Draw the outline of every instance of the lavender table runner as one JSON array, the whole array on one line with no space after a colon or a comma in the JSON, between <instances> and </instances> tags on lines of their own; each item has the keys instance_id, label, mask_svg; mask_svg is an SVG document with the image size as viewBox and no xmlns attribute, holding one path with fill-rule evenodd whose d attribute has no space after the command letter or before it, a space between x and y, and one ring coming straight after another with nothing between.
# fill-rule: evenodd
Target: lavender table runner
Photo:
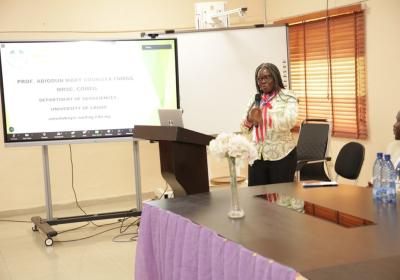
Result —
<instances>
[{"instance_id":1,"label":"lavender table runner","mask_svg":"<svg viewBox=\"0 0 400 280\"><path fill-rule=\"evenodd\" d=\"M252 252L240 245L219 236L208 228L198 225L183 217L159 208L144 203L142 214L136 256L135 280L219 280L278 279L296 279L296 275L301 277L294 270Z\"/></svg>"}]
</instances>

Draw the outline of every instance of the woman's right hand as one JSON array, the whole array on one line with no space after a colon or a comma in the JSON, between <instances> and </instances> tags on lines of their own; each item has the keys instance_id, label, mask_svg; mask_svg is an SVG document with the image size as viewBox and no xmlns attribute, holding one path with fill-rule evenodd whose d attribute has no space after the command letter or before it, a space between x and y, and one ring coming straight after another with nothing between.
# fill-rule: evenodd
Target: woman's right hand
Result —
<instances>
[{"instance_id":1,"label":"woman's right hand","mask_svg":"<svg viewBox=\"0 0 400 280\"><path fill-rule=\"evenodd\" d=\"M260 108L256 107L251 109L247 117L247 120L252 123L253 123L253 125L257 126L261 123L262 119L262 112Z\"/></svg>"}]
</instances>

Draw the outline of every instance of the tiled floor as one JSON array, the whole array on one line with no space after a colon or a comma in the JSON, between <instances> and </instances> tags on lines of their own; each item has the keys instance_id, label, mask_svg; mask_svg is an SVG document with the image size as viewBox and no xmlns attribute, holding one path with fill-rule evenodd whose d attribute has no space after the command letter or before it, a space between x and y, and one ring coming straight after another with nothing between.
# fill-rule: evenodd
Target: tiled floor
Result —
<instances>
[{"instance_id":1,"label":"tiled floor","mask_svg":"<svg viewBox=\"0 0 400 280\"><path fill-rule=\"evenodd\" d=\"M8 217L0 217L0 220L9 219L24 221L28 223L20 223L0 221L0 280L93 280L134 280L134 267L137 242L126 242L138 231L136 226L129 227L126 232L132 235L119 236L121 223L99 227L90 224L82 228L62 233L63 230L74 229L87 223L74 223L52 226L59 233L54 239L54 246L46 247L44 242L46 238L44 234L32 231L32 224L29 219L33 216L47 217L45 213L31 213L27 215ZM135 207L136 201L132 198L116 202L108 203L103 202L97 205L84 207L85 211L90 214L129 210ZM82 215L81 211L76 207L68 209L53 211L54 218ZM115 220L103 220L95 221L98 226L119 221ZM108 230L108 231L93 237L78 241L66 242L62 241L84 238ZM220 190L228 186L224 185L211 188L211 191ZM128 225L136 219L132 217L123 224ZM241 183L239 187L245 186Z\"/></svg>"},{"instance_id":2,"label":"tiled floor","mask_svg":"<svg viewBox=\"0 0 400 280\"><path fill-rule=\"evenodd\" d=\"M98 280L107 279L130 280L134 279L134 269L136 242L116 242L112 240L120 233L119 224L110 225L98 228L91 224L78 230L62 233L62 230L74 228L85 223L77 223L54 226L60 234L54 238L55 242L51 248L44 245L45 236L38 232L33 232L31 223L0 222L0 280L7 280L40 280L63 280L94 279ZM134 207L135 202L127 201L106 205L84 207L90 213L99 213L128 210ZM82 214L76 209L60 210L53 213L53 217L63 217ZM45 219L45 213L33 213L29 215L0 218L5 219L30 220L31 216L40 216ZM63 240L79 239L112 228L117 228L94 237L79 241L69 242L56 242ZM128 235L115 239L119 241L128 241L133 235ZM103 220L95 222L99 224L109 223L117 220ZM133 233L138 229L132 226L125 233ZM128 225L135 218L131 218L124 223Z\"/></svg>"}]
</instances>

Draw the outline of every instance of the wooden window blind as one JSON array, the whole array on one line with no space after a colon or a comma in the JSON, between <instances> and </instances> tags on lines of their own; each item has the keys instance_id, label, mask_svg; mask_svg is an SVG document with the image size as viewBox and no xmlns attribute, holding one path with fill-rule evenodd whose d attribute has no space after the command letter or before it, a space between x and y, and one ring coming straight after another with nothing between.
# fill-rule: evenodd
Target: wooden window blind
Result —
<instances>
[{"instance_id":1,"label":"wooden window blind","mask_svg":"<svg viewBox=\"0 0 400 280\"><path fill-rule=\"evenodd\" d=\"M289 49L291 80L291 88L299 96L299 112L298 125L306 118L322 118L332 120L332 136L362 139L367 138L366 101L365 48L365 34L364 15L363 11L358 11L348 14L331 16L326 18L292 24L289 28Z\"/></svg>"}]
</instances>

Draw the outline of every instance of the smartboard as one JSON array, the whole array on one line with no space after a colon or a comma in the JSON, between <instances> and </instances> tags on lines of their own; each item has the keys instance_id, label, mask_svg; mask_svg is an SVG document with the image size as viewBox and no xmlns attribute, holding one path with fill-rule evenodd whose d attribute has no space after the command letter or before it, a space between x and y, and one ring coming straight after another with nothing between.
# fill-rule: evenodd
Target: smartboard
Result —
<instances>
[{"instance_id":1,"label":"smartboard","mask_svg":"<svg viewBox=\"0 0 400 280\"><path fill-rule=\"evenodd\" d=\"M176 53L176 39L136 40L55 41L11 42L0 42L0 87L2 103L4 141L6 145L45 145L58 143L109 141L113 139L131 138L133 125L159 125L157 110L161 108L176 109L179 105L179 98Z\"/></svg>"},{"instance_id":2,"label":"smartboard","mask_svg":"<svg viewBox=\"0 0 400 280\"><path fill-rule=\"evenodd\" d=\"M171 37L177 38L178 44L178 57L180 89L180 101L181 107L184 111L183 118L186 128L208 134L216 134L222 132L236 132L240 130L240 123L245 114L246 108L250 98L256 94L255 81L255 70L258 65L264 62L269 62L274 64L279 68L286 87L289 86L287 35L287 26L267 26L259 28L250 28L168 34Z\"/></svg>"}]
</instances>

